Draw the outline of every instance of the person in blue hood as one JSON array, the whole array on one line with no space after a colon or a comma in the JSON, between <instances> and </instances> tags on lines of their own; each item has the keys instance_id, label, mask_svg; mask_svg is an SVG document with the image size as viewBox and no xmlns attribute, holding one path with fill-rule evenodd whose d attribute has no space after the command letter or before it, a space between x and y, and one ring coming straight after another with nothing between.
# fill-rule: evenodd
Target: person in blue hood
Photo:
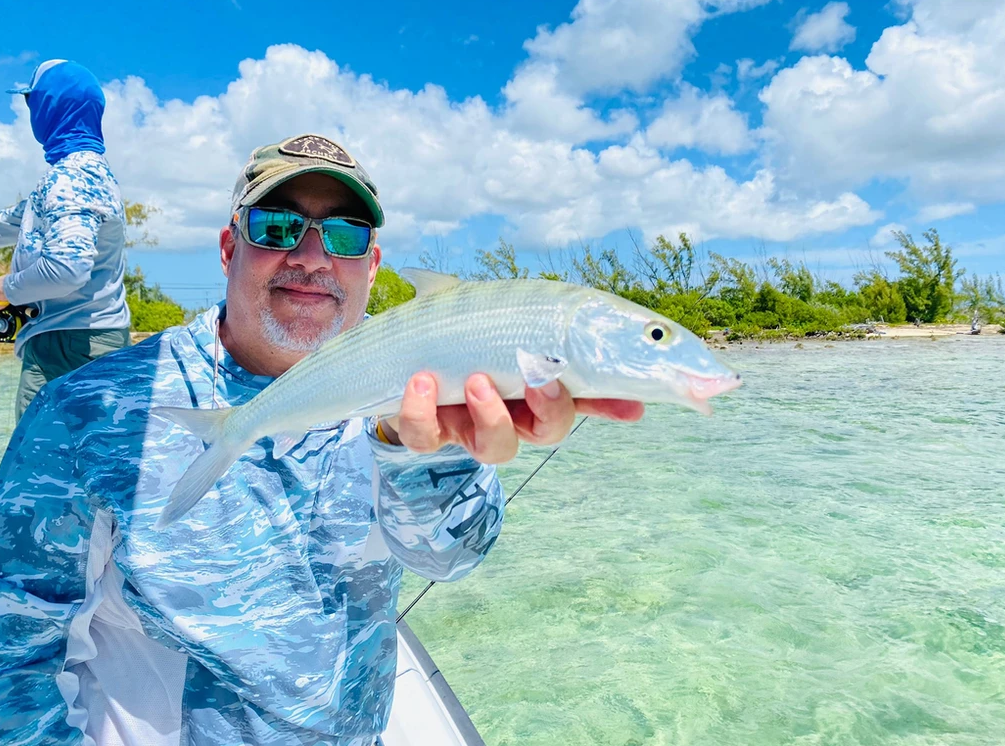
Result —
<instances>
[{"instance_id":1,"label":"person in blue hood","mask_svg":"<svg viewBox=\"0 0 1005 746\"><path fill-rule=\"evenodd\" d=\"M8 92L25 96L33 135L42 146L49 169L25 201L0 212L0 246L17 238L9 273L0 279L0 307L11 305L35 314L16 335L15 351L23 363L15 407L18 420L40 389L51 381L108 352L129 345L130 316L123 279L126 267L125 246L125 211L117 182L104 156L105 148L101 125L106 100L97 79L89 70L70 60L49 60L37 66L28 85Z\"/></svg>"}]
</instances>

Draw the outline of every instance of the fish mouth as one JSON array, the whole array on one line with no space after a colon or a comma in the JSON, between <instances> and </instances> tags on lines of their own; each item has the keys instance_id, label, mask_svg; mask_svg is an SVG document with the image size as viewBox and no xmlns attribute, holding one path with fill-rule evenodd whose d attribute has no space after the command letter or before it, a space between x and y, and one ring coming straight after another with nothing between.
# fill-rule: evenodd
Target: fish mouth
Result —
<instances>
[{"instance_id":1,"label":"fish mouth","mask_svg":"<svg viewBox=\"0 0 1005 746\"><path fill-rule=\"evenodd\" d=\"M691 407L702 414L711 415L712 408L708 401L712 397L737 389L742 383L740 375L736 373L731 373L712 377L688 376L688 390L686 396L688 402Z\"/></svg>"}]
</instances>

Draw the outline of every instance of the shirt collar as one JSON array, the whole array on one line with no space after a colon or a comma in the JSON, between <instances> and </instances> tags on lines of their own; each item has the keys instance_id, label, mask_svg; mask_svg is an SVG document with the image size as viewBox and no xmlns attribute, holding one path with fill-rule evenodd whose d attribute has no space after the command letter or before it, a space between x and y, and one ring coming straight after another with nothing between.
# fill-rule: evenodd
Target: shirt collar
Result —
<instances>
[{"instance_id":1,"label":"shirt collar","mask_svg":"<svg viewBox=\"0 0 1005 746\"><path fill-rule=\"evenodd\" d=\"M253 374L241 367L226 349L223 343L218 338L218 324L226 317L226 302L222 301L196 317L189 327L195 342L211 367L216 353L219 363L219 375L253 388L263 389L276 379L269 376Z\"/></svg>"}]
</instances>

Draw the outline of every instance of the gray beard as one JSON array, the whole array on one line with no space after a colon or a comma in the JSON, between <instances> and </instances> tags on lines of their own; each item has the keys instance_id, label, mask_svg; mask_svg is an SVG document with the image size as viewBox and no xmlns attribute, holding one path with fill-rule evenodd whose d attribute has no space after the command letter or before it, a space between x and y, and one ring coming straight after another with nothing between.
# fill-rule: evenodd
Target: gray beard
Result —
<instances>
[{"instance_id":1,"label":"gray beard","mask_svg":"<svg viewBox=\"0 0 1005 746\"><path fill-rule=\"evenodd\" d=\"M326 329L316 330L311 333L297 329L298 324L296 320L290 324L284 324L277 319L268 308L261 311L261 320L265 337L272 345L288 351L297 352L311 352L317 349L323 344L337 336L342 330L344 323L344 316L341 312Z\"/></svg>"},{"instance_id":2,"label":"gray beard","mask_svg":"<svg viewBox=\"0 0 1005 746\"><path fill-rule=\"evenodd\" d=\"M311 352L338 335L344 327L346 293L340 284L329 275L308 274L301 271L290 269L275 276L269 284L269 291L288 282L321 287L333 295L338 305L338 313L327 328L319 329L310 328L308 319L295 318L292 322L281 323L267 306L261 310L260 317L265 337L272 345L291 352Z\"/></svg>"}]
</instances>

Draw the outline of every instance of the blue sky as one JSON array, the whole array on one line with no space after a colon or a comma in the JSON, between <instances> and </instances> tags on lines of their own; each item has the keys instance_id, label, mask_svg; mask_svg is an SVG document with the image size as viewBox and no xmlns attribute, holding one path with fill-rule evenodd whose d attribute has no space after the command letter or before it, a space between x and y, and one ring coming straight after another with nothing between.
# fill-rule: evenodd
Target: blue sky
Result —
<instances>
[{"instance_id":1,"label":"blue sky","mask_svg":"<svg viewBox=\"0 0 1005 746\"><path fill-rule=\"evenodd\" d=\"M544 254L582 243L615 247L630 259L630 231L644 242L685 229L706 249L747 259L773 254L802 259L829 278L848 281L855 270L883 258L891 226L917 234L936 226L969 271L1005 271L1005 142L1005 76L1000 67L1005 11L992 0L907 0L804 3L791 0L603 0L352 4L301 2L287 15L273 3L227 0L173 3L164 12L113 0L100 5L47 3L45 23L25 4L7 10L7 28L31 29L0 48L0 79L25 82L39 60L68 57L91 68L106 87L108 157L127 197L161 208L150 227L160 245L131 252L131 260L187 306L214 300L224 285L214 244L236 173L253 146L309 130L336 138L369 168L390 218L380 240L392 266L414 265L421 250L440 246L454 268L470 267L475 250L494 247L500 235L517 245L521 261L536 270ZM28 192L45 167L19 98L0 108L0 203Z\"/></svg>"}]
</instances>

